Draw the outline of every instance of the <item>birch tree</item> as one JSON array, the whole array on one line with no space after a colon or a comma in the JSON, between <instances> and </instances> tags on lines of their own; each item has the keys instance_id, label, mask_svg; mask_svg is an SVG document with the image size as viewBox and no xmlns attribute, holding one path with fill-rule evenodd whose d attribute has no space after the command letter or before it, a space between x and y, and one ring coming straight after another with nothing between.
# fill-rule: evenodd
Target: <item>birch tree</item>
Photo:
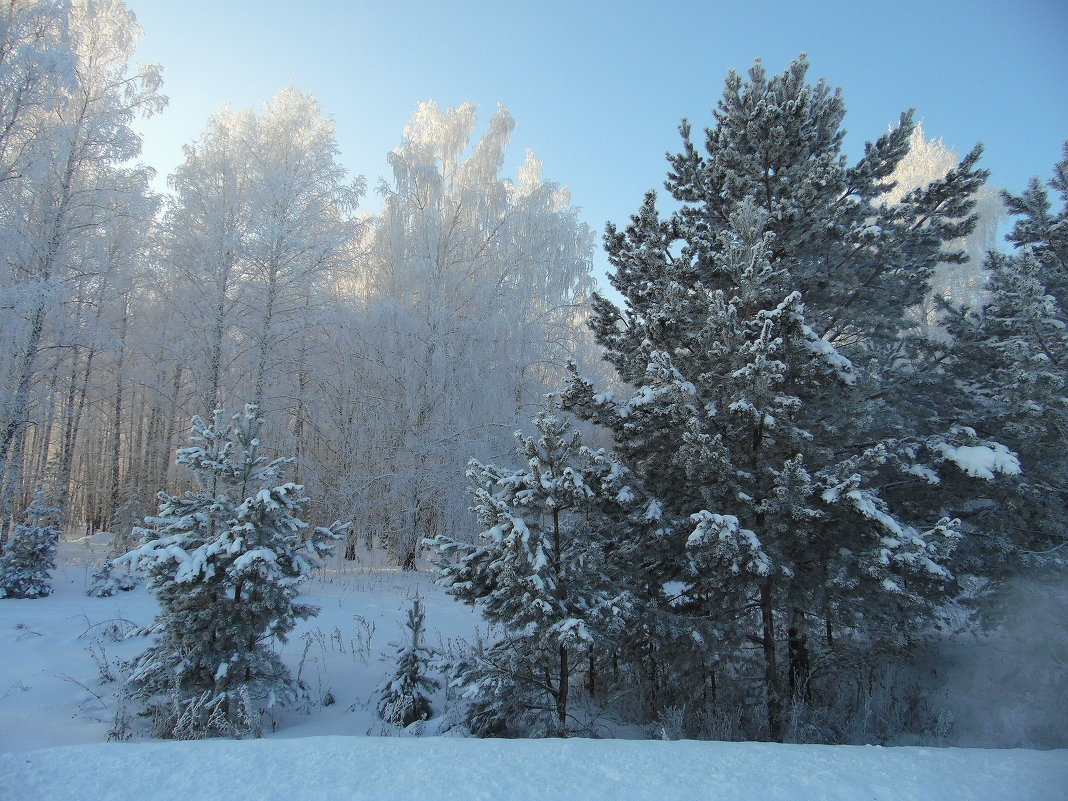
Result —
<instances>
[{"instance_id":1,"label":"birch tree","mask_svg":"<svg viewBox=\"0 0 1068 801\"><path fill-rule=\"evenodd\" d=\"M514 121L503 106L489 119L482 137L473 140L477 122L473 105L444 110L424 102L406 127L404 144L390 153L393 181L380 187L385 199L373 231L367 267L359 283L367 298L362 342L362 412L373 424L360 468L368 499L362 528L383 535L401 562L412 568L422 539L467 520L460 478L467 454L484 458L499 451L517 422L552 384L570 358L581 358L586 346L577 330L592 283L589 270L590 234L571 206L566 190L541 178L541 166L530 152L515 182L500 176Z\"/></svg>"},{"instance_id":2,"label":"birch tree","mask_svg":"<svg viewBox=\"0 0 1068 801\"><path fill-rule=\"evenodd\" d=\"M69 5L12 3L5 12L5 34L14 37L21 46L4 48L8 69L4 77L17 87L6 99L7 139L0 147L8 161L3 166L4 248L3 283L5 329L16 343L4 361L2 418L0 422L0 530L6 531L23 478L27 429L41 422L40 390L51 367L43 357L45 349L70 345L55 339L70 312L81 300L79 291L96 286L111 269L106 247L100 246L117 220L151 211L144 201L149 173L143 168L123 166L140 153L140 141L130 126L137 115L154 113L162 107L158 67L128 68L139 32L129 11L117 0L79 0Z\"/></svg>"},{"instance_id":3,"label":"birch tree","mask_svg":"<svg viewBox=\"0 0 1068 801\"><path fill-rule=\"evenodd\" d=\"M333 123L311 95L290 87L282 90L261 112L224 110L210 119L204 133L186 149L186 159L170 180L175 191L165 219L168 259L181 275L184 327L181 335L193 357L194 404L205 409L238 401L255 402L273 428L284 433L299 456L310 405L308 371L316 360L339 273L348 267L357 226L354 213L363 188L362 179L350 180L340 165Z\"/></svg>"}]
</instances>

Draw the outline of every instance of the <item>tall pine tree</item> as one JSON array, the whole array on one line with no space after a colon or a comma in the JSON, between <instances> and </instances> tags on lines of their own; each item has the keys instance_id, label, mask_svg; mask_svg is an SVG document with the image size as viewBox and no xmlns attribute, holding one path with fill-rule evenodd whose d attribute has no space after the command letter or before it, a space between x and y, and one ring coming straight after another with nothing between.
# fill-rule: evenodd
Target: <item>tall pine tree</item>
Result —
<instances>
[{"instance_id":1,"label":"tall pine tree","mask_svg":"<svg viewBox=\"0 0 1068 801\"><path fill-rule=\"evenodd\" d=\"M608 226L606 245L624 308L597 298L592 326L621 378L635 387L627 399L597 391L576 374L565 397L569 409L612 430L620 458L639 483L649 511L621 528L634 592L659 621L633 632L654 666L641 672L663 689L663 704L687 705L705 691L710 670L760 682L767 707L766 736L782 737L786 702L810 695L809 655L816 632L829 646L841 632L899 647L927 620L952 583L949 555L957 538L956 521L937 508L895 510L888 501L895 485L937 483L940 463L967 470L969 455L990 455L1002 470L1014 469L1010 455L936 419L910 417L902 335L914 322L909 312L924 298L936 263L963 258L943 246L970 230L972 196L984 179L977 148L944 177L888 206L878 201L909 144L911 115L871 145L852 168L841 151L844 106L839 92L807 83L804 57L771 78L757 62L746 81L731 72L701 153L683 122L683 150L671 158L667 187L680 208L664 220L652 192L624 231Z\"/></svg>"}]
</instances>

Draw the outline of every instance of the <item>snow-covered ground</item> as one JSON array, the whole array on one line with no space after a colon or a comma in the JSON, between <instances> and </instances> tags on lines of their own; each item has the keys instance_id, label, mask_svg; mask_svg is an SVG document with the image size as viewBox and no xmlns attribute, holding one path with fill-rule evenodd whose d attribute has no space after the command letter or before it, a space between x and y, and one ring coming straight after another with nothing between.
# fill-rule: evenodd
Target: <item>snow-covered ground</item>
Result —
<instances>
[{"instance_id":1,"label":"snow-covered ground","mask_svg":"<svg viewBox=\"0 0 1068 801\"><path fill-rule=\"evenodd\" d=\"M831 801L1054 801L1068 797L1068 759L1063 752L825 746L572 739L513 741L448 738L401 739L334 736L288 740L213 741L77 746L0 757L0 797L23 801L209 801L338 801L342 799L504 801L543 799L550 801L797 801L804 798Z\"/></svg>"},{"instance_id":2,"label":"snow-covered ground","mask_svg":"<svg viewBox=\"0 0 1068 801\"><path fill-rule=\"evenodd\" d=\"M145 586L107 598L87 597L85 591L91 573L107 554L106 541L91 543L83 541L61 543L53 578L54 594L45 599L1 599L0 604L0 753L105 741L115 716L120 660L132 658L147 647L147 638L121 636L152 621L159 608ZM381 734L385 728L376 713L375 689L392 670L393 643L402 641L404 618L413 596L418 593L425 600L427 644L444 653L461 637L471 640L478 626L484 635L487 629L475 611L454 601L424 573L413 573L378 565L363 553L360 562L319 571L307 587L310 601L321 608L319 615L298 625L281 651L286 662L308 687L312 702L309 709L281 710L274 737ZM325 706L321 703L329 692L335 703Z\"/></svg>"},{"instance_id":3,"label":"snow-covered ground","mask_svg":"<svg viewBox=\"0 0 1068 801\"><path fill-rule=\"evenodd\" d=\"M364 563L324 571L307 588L322 613L297 629L282 652L295 673L298 669L313 699L306 710L286 710L263 741L145 742L143 732L131 743L106 743L117 703L118 662L143 650L146 640L119 636L151 621L157 606L144 587L108 598L91 598L83 594L92 565L105 556L105 544L84 542L62 544L53 597L44 599L0 601L0 801L138 799L294 801L324 799L643 799L830 799L908 801L915 799L1002 799L1012 801L1068 799L1068 751L897 748L613 740L484 741L454 737L416 737L384 726L376 717L374 689L390 670L391 642L400 641L405 611L416 592L426 600L428 643L443 652L486 628L475 613L451 600L425 576ZM427 736L448 725L439 717L422 732Z\"/></svg>"}]
</instances>

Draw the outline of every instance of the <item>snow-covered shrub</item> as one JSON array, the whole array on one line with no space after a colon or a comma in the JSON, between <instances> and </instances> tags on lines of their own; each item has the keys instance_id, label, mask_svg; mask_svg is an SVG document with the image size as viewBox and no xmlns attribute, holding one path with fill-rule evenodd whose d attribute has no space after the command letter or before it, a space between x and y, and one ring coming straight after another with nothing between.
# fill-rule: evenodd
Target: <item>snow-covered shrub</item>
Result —
<instances>
[{"instance_id":1,"label":"snow-covered shrub","mask_svg":"<svg viewBox=\"0 0 1068 801\"><path fill-rule=\"evenodd\" d=\"M107 741L112 742L125 742L131 740L133 735L132 716L130 706L130 690L127 676L124 671L119 678L119 685L116 695L115 713L112 724L107 733Z\"/></svg>"},{"instance_id":2,"label":"snow-covered shrub","mask_svg":"<svg viewBox=\"0 0 1068 801\"><path fill-rule=\"evenodd\" d=\"M91 575L86 594L91 597L110 597L119 592L131 591L140 584L142 579L138 574L130 572L115 575L113 561L106 558L99 568Z\"/></svg>"},{"instance_id":3,"label":"snow-covered shrub","mask_svg":"<svg viewBox=\"0 0 1068 801\"><path fill-rule=\"evenodd\" d=\"M26 510L24 522L17 525L14 533L0 558L0 597L19 598L31 598L42 597L52 594L52 585L49 573L55 566L55 553L61 530L54 525L59 515L59 509L44 506L44 493L40 491L35 494L33 503Z\"/></svg>"},{"instance_id":4,"label":"snow-covered shrub","mask_svg":"<svg viewBox=\"0 0 1068 801\"><path fill-rule=\"evenodd\" d=\"M137 543L136 528L140 526L141 522L151 511L141 502L135 487L126 487L123 491L124 502L114 512L110 524L113 535L109 546L112 556L120 556L135 547Z\"/></svg>"}]
</instances>

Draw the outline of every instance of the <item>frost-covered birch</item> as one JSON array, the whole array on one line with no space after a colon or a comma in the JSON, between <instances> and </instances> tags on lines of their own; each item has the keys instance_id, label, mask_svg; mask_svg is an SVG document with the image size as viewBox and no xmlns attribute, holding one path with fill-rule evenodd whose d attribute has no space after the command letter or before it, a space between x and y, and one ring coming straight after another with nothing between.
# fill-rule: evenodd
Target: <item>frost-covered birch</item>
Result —
<instances>
[{"instance_id":1,"label":"frost-covered birch","mask_svg":"<svg viewBox=\"0 0 1068 801\"><path fill-rule=\"evenodd\" d=\"M55 357L68 349L73 362L98 332L89 326L87 337L72 320L109 282L115 267L108 242L132 220L149 221L154 207L146 200L149 170L127 164L140 153L140 139L130 127L136 117L157 112L166 101L159 93L159 67L128 67L139 33L132 16L120 0L78 0L72 3L10 3L3 11L0 81L5 90L0 111L6 125L0 145L0 237L4 256L0 262L0 312L8 342L0 358L0 542L4 536L27 470L39 470L55 420L51 395L66 360ZM30 453L25 445L28 430L37 438Z\"/></svg>"},{"instance_id":2,"label":"frost-covered birch","mask_svg":"<svg viewBox=\"0 0 1068 801\"><path fill-rule=\"evenodd\" d=\"M360 408L369 425L360 464L353 466L364 503L357 525L385 541L402 564L413 568L423 538L444 531L456 536L467 523L462 477L467 456L485 458L501 452L512 430L536 407L572 357L585 361L587 341L579 326L593 282L590 272L591 237L564 188L541 177L541 165L529 151L516 181L500 175L515 122L503 106L490 117L480 138L474 137L477 123L473 104L449 110L422 103L405 129L405 142L391 153L392 182L382 184L383 210L374 223L367 260L357 282L367 300L358 351Z\"/></svg>"}]
</instances>

